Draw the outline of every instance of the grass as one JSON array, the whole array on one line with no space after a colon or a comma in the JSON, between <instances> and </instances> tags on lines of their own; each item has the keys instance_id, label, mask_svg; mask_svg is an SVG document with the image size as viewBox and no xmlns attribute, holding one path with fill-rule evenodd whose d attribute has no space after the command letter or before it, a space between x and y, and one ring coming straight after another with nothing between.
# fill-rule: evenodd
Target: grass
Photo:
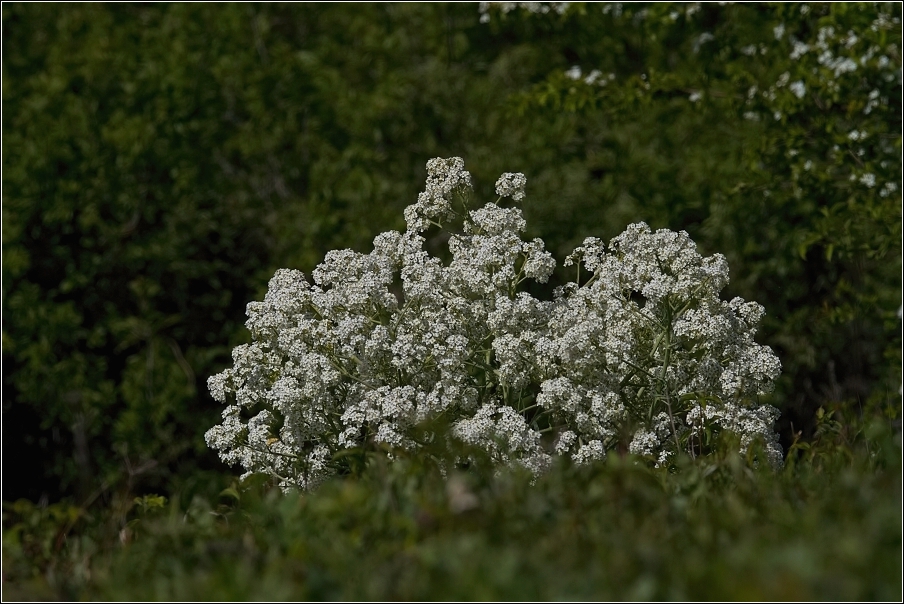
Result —
<instances>
[{"instance_id":1,"label":"grass","mask_svg":"<svg viewBox=\"0 0 904 604\"><path fill-rule=\"evenodd\" d=\"M4 599L179 600L563 600L684 599L705 600L899 600L901 595L901 431L879 421L863 426L852 439L828 413L815 440L794 446L783 472L754 469L747 459L725 452L705 461L680 460L672 470L651 469L635 458L614 456L591 466L558 465L537 480L516 472L453 471L444 477L427 457L402 457L391 463L376 457L357 477L332 480L310 494L282 493L259 480L225 489L219 496L194 495L190 500L148 497L88 512L63 503L42 508L23 501L4 505Z\"/></svg>"}]
</instances>

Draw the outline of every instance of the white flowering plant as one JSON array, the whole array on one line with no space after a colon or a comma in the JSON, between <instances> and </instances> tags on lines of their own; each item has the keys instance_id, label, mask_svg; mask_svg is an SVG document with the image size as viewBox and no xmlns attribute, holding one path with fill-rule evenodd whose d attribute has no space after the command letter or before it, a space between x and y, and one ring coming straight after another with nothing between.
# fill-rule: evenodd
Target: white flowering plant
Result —
<instances>
[{"instance_id":1,"label":"white flowering plant","mask_svg":"<svg viewBox=\"0 0 904 604\"><path fill-rule=\"evenodd\" d=\"M526 182L523 174L504 173L496 183L497 201L471 210L471 179L461 158L429 160L426 188L405 212L406 231L380 233L368 255L348 250L330 251L309 280L298 270L278 269L262 302L249 303L247 312L252 341L233 350L234 366L208 379L213 398L226 405L222 422L205 433L207 442L227 464L241 464L247 474L270 474L283 488L309 489L331 475L348 471L349 452L419 453L432 443L461 443L484 453L495 465L521 466L539 474L559 455L583 464L614 451L642 456L657 466L668 466L675 455L707 456L720 434L733 434L743 452L757 450L765 463L780 466L783 457L773 426L779 412L758 399L770 391L782 366L772 350L753 341L764 308L754 302L720 300L719 293L729 280L724 256L701 257L687 233L651 229L644 223L633 224L608 244L590 237L564 260L576 276L544 301L525 292L525 282L547 283L557 264L540 239L523 240L525 221L518 207L504 207L503 199L523 200ZM436 227L449 231L447 262L425 252L425 231ZM426 428L439 420L451 428L442 435Z\"/></svg>"}]
</instances>

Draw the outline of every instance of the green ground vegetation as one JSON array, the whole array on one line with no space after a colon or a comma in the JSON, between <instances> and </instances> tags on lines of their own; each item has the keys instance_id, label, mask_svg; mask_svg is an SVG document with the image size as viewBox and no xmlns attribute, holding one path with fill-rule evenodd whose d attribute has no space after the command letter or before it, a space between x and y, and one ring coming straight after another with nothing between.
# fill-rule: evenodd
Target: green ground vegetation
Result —
<instances>
[{"instance_id":1,"label":"green ground vegetation","mask_svg":"<svg viewBox=\"0 0 904 604\"><path fill-rule=\"evenodd\" d=\"M119 501L111 509L80 509L60 503L43 508L22 500L4 507L4 596L13 599L166 600L650 600L895 600L901 592L901 534L900 530L901 438L884 421L871 421L853 434L841 430L839 420L824 412L819 421L818 436L800 449L800 459L780 473L752 468L748 460L731 453L732 442L707 461L680 460L675 471L651 470L637 459L616 457L585 467L558 464L536 481L524 474L451 471L444 477L429 456L399 457L392 464L378 458L356 477L332 480L310 494L283 493L258 479L226 487L218 496L173 500L152 496Z\"/></svg>"}]
</instances>

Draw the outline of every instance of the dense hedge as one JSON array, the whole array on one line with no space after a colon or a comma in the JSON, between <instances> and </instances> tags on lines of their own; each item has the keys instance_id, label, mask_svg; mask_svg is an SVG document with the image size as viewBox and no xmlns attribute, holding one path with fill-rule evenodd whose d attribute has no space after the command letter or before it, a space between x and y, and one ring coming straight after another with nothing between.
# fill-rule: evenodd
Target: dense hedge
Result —
<instances>
[{"instance_id":1,"label":"dense hedge","mask_svg":"<svg viewBox=\"0 0 904 604\"><path fill-rule=\"evenodd\" d=\"M680 473L650 470L633 459L616 457L581 468L559 463L535 483L529 474L439 473L426 455L401 456L393 464L374 463L354 480L333 480L311 494L284 493L255 481L223 490L219 498L195 497L170 501L154 496L139 498L132 507L86 513L64 503L42 508L24 500L4 508L4 597L9 599L138 600L665 600L897 600L901 594L901 501L901 438L881 422L869 422L845 439L834 431L838 421L824 414L816 438L797 464L780 473L752 470L746 460L725 451L704 461L679 460Z\"/></svg>"}]
</instances>

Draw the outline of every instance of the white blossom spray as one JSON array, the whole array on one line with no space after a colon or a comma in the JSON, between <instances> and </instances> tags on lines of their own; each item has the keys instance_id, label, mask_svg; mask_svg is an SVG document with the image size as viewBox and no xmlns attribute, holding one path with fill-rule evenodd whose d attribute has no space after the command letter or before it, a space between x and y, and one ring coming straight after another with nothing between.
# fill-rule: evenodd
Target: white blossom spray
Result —
<instances>
[{"instance_id":1,"label":"white blossom spray","mask_svg":"<svg viewBox=\"0 0 904 604\"><path fill-rule=\"evenodd\" d=\"M738 298L723 302L718 295L729 279L724 256L701 257L689 235L633 224L608 244L589 237L563 263L575 267L575 280L557 289L551 300L538 300L524 291L524 281L547 282L557 264L540 239L522 240L526 223L519 208L499 206L505 197L519 202L526 195L524 174L504 173L496 183L497 202L468 210L471 179L461 158L429 160L426 188L405 212L406 231L379 234L369 255L346 250L330 251L309 280L298 270L277 270L263 301L249 303L247 312L252 341L233 350L234 366L209 379L210 392L225 408L222 422L206 432L206 440L225 462L274 477L283 488L309 489L343 469L343 451L356 450L418 450L438 436L424 432L425 423L443 416L452 428L439 438L460 441L483 450L492 462L542 472L555 456L569 456L578 464L600 459L619 447L663 466L676 454L706 455L719 433L735 433L743 453L757 441L767 464L781 465L783 455L773 428L779 412L757 398L771 390L782 366L772 350L753 341L764 308ZM462 221L462 229L449 237L450 260L447 264L425 252L423 232L434 226L446 229L454 218Z\"/></svg>"}]
</instances>

